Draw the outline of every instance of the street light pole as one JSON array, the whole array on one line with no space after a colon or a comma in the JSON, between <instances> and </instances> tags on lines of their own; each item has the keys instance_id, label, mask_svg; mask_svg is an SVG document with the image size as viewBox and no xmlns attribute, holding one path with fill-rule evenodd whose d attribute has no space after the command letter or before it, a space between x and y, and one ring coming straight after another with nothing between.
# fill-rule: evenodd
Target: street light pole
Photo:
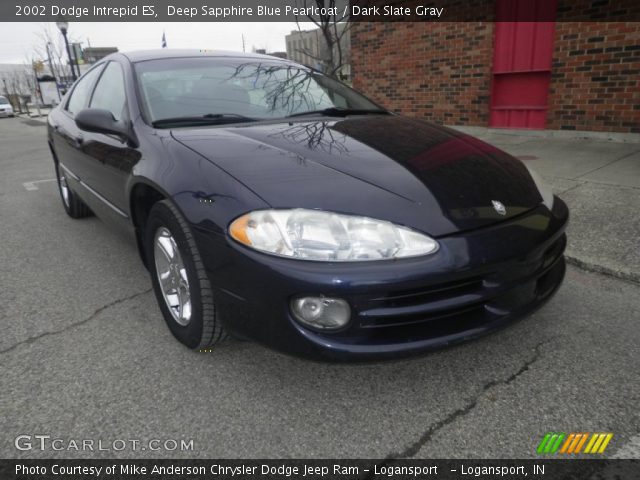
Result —
<instances>
[{"instance_id":1,"label":"street light pole","mask_svg":"<svg viewBox=\"0 0 640 480\"><path fill-rule=\"evenodd\" d=\"M72 43L70 46L73 53L73 57L76 70L77 74L78 79L81 75L79 64L79 60L76 47L79 44Z\"/></svg>"},{"instance_id":2,"label":"street light pole","mask_svg":"<svg viewBox=\"0 0 640 480\"><path fill-rule=\"evenodd\" d=\"M61 98L58 81L54 69L50 51L51 42L47 42L46 44L46 48L49 66L50 71L56 85L56 89L59 102Z\"/></svg>"},{"instance_id":3,"label":"street light pole","mask_svg":"<svg viewBox=\"0 0 640 480\"><path fill-rule=\"evenodd\" d=\"M67 35L68 27L68 22L56 22L56 24L63 35L67 52L73 81L77 80L76 72L75 72L73 59L71 53L70 47L68 41Z\"/></svg>"}]
</instances>

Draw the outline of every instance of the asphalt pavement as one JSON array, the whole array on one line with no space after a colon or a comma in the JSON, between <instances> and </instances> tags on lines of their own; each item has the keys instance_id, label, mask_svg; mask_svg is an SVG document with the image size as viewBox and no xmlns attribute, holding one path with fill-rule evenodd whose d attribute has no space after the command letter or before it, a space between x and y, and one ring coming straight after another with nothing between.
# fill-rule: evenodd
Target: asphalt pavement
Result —
<instances>
[{"instance_id":1,"label":"asphalt pavement","mask_svg":"<svg viewBox=\"0 0 640 480\"><path fill-rule=\"evenodd\" d=\"M392 362L351 365L315 363L279 354L253 343L232 340L208 353L191 352L173 339L165 325L150 289L150 281L134 247L95 217L77 221L66 216L60 204L42 122L17 118L0 120L0 325L0 458L133 458L230 457L234 458L309 457L521 458L536 457L536 446L547 432L612 432L614 436L605 455L639 458L640 352L640 285L631 281L569 265L565 283L553 299L533 315L489 337L420 357ZM192 450L114 450L116 440L140 440L143 449L150 439L192 442ZM111 450L74 450L72 441L99 440ZM35 434L58 438L62 450L40 449Z\"/></svg>"}]
</instances>

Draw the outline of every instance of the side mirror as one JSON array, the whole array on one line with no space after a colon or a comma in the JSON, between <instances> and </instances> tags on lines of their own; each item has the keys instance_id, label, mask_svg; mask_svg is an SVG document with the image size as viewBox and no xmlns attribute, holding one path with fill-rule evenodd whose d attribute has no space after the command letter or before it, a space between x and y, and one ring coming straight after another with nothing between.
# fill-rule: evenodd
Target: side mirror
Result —
<instances>
[{"instance_id":1,"label":"side mirror","mask_svg":"<svg viewBox=\"0 0 640 480\"><path fill-rule=\"evenodd\" d=\"M105 109L89 108L80 111L75 118L76 125L82 130L90 132L100 133L104 134L115 135L127 141L129 145L137 146L137 141L133 133L124 122L115 120L111 112Z\"/></svg>"}]
</instances>

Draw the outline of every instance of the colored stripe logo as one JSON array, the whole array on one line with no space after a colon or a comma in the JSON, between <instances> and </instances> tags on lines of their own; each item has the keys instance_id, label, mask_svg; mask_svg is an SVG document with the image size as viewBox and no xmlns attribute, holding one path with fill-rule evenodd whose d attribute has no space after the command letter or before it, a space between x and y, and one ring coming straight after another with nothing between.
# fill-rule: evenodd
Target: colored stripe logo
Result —
<instances>
[{"instance_id":1,"label":"colored stripe logo","mask_svg":"<svg viewBox=\"0 0 640 480\"><path fill-rule=\"evenodd\" d=\"M537 454L578 454L582 453L587 454L603 454L613 436L613 433L563 433L549 432L544 436L537 449Z\"/></svg>"}]
</instances>

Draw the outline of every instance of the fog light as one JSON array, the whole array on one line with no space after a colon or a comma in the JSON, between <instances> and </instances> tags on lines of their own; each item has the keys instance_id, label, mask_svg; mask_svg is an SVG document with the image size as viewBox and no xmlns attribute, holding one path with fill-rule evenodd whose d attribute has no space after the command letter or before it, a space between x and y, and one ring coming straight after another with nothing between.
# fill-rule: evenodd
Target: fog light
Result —
<instances>
[{"instance_id":1,"label":"fog light","mask_svg":"<svg viewBox=\"0 0 640 480\"><path fill-rule=\"evenodd\" d=\"M319 329L328 330L335 330L343 327L350 321L350 308L348 304L345 300L320 296L308 296L296 298L291 301L291 309L294 316L298 321L305 325Z\"/></svg>"}]
</instances>

